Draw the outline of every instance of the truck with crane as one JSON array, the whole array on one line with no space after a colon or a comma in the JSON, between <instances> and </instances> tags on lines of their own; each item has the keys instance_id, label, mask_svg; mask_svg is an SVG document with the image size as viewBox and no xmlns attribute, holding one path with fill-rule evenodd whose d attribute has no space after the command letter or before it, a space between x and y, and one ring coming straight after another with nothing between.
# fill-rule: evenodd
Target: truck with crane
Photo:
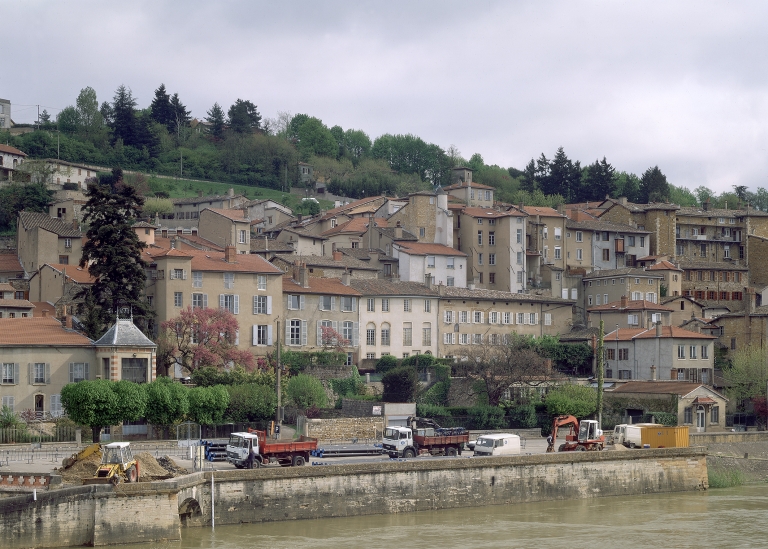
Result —
<instances>
[{"instance_id":1,"label":"truck with crane","mask_svg":"<svg viewBox=\"0 0 768 549\"><path fill-rule=\"evenodd\" d=\"M569 431L566 435L566 441L558 447L557 452L574 451L600 451L604 449L606 440L602 430L600 429L597 421L593 420L582 420L581 422L575 417L571 415L556 416L553 420L552 431L548 439L547 453L554 452L558 434L559 428L569 427Z\"/></svg>"},{"instance_id":2,"label":"truck with crane","mask_svg":"<svg viewBox=\"0 0 768 549\"><path fill-rule=\"evenodd\" d=\"M388 454L390 458L411 458L421 455L446 456L453 457L461 454L465 446L469 441L469 432L463 427L442 428L432 419L411 416L407 419L407 426L388 426L384 432L382 448L384 453Z\"/></svg>"}]
</instances>

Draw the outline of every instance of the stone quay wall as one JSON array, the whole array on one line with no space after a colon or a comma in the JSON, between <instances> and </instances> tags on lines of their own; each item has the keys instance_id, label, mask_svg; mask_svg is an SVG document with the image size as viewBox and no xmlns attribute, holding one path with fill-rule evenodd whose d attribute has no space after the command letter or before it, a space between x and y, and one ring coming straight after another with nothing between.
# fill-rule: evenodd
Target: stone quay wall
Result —
<instances>
[{"instance_id":1,"label":"stone quay wall","mask_svg":"<svg viewBox=\"0 0 768 549\"><path fill-rule=\"evenodd\" d=\"M640 452L581 452L474 459L419 460L293 468L268 468L198 473L167 481L109 486L87 486L44 492L35 502L30 495L0 500L0 536L6 549L111 544L179 539L182 526L209 526L211 522L211 475L213 479L214 518L217 525L394 513L545 501L702 490L708 487L705 449L699 448L644 450Z\"/></svg>"}]
</instances>

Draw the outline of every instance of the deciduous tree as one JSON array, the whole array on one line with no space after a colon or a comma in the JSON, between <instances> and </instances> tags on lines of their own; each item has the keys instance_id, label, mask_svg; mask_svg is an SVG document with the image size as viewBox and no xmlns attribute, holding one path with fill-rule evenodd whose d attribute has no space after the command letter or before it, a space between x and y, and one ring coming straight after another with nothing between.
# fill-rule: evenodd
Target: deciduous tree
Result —
<instances>
[{"instance_id":1,"label":"deciduous tree","mask_svg":"<svg viewBox=\"0 0 768 549\"><path fill-rule=\"evenodd\" d=\"M221 422L229 404L229 394L225 387L219 385L211 387L195 387L189 390L188 394L189 406L189 418L194 422L205 425L209 425Z\"/></svg>"},{"instance_id":2,"label":"deciduous tree","mask_svg":"<svg viewBox=\"0 0 768 549\"><path fill-rule=\"evenodd\" d=\"M737 351L732 358L731 366L723 369L723 376L726 382L726 393L740 408L746 402L755 397L765 397L768 380L768 354L765 349L748 346Z\"/></svg>"},{"instance_id":3,"label":"deciduous tree","mask_svg":"<svg viewBox=\"0 0 768 549\"><path fill-rule=\"evenodd\" d=\"M286 394L291 402L301 409L306 409L312 407L324 407L327 403L327 395L320 380L312 376L305 374L299 374L290 378L286 386Z\"/></svg>"},{"instance_id":4,"label":"deciduous tree","mask_svg":"<svg viewBox=\"0 0 768 549\"><path fill-rule=\"evenodd\" d=\"M148 422L154 425L170 425L183 419L189 412L188 388L178 382L166 377L159 377L155 381L143 385L147 399L146 412L145 416Z\"/></svg>"}]
</instances>

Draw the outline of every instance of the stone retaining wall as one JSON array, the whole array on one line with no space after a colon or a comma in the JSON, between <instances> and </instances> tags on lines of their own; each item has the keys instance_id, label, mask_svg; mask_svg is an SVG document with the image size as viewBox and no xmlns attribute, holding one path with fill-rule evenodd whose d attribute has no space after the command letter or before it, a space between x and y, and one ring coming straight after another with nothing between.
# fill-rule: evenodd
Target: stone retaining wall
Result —
<instances>
[{"instance_id":1,"label":"stone retaining wall","mask_svg":"<svg viewBox=\"0 0 768 549\"><path fill-rule=\"evenodd\" d=\"M349 440L353 438L357 438L362 440L373 439L380 439L384 428L384 418L380 416L376 417L362 417L327 419L307 419L308 436L324 441L330 441Z\"/></svg>"},{"instance_id":2,"label":"stone retaining wall","mask_svg":"<svg viewBox=\"0 0 768 549\"><path fill-rule=\"evenodd\" d=\"M417 460L293 468L271 467L251 470L198 473L167 481L109 486L87 486L44 492L35 502L28 496L0 500L0 536L6 549L115 544L180 538L182 524L204 526L211 522L211 476L214 483L214 516L217 525L382 514L541 501L700 490L707 487L706 456L702 448L647 450L640 452L581 452L475 459Z\"/></svg>"},{"instance_id":3,"label":"stone retaining wall","mask_svg":"<svg viewBox=\"0 0 768 549\"><path fill-rule=\"evenodd\" d=\"M711 443L725 443L748 442L763 442L768 441L768 431L761 431L757 432L728 432L706 433L693 433L689 434L690 446L699 446Z\"/></svg>"}]
</instances>

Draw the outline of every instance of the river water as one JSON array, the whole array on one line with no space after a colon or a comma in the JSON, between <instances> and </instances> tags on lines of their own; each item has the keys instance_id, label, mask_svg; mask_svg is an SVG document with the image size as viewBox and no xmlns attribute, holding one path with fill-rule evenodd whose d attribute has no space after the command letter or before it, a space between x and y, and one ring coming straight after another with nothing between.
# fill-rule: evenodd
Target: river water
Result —
<instances>
[{"instance_id":1,"label":"river water","mask_svg":"<svg viewBox=\"0 0 768 549\"><path fill-rule=\"evenodd\" d=\"M190 528L182 531L183 540L151 545L171 549L234 549L260 547L274 549L363 548L367 549L422 548L434 549L501 548L567 549L634 548L762 548L768 546L768 485L712 490L704 492L535 503L402 514L225 526L217 526L214 531L208 528Z\"/></svg>"}]
</instances>

